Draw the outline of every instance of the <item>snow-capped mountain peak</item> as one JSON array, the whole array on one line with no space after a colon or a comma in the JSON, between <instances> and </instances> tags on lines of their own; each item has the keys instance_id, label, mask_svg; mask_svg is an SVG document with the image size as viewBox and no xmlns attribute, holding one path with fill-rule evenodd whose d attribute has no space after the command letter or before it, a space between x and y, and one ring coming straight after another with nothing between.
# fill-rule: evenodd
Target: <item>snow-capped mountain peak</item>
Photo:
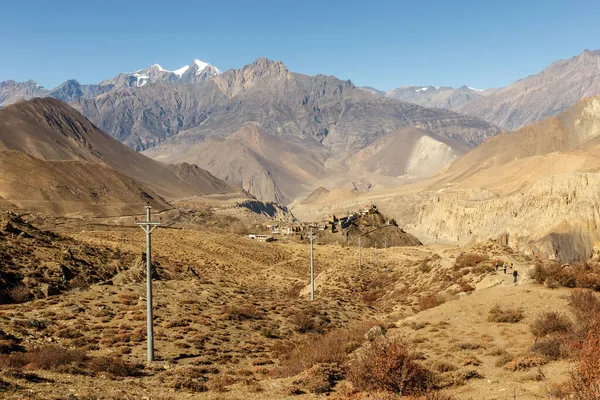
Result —
<instances>
[{"instance_id":1,"label":"snow-capped mountain peak","mask_svg":"<svg viewBox=\"0 0 600 400\"><path fill-rule=\"evenodd\" d=\"M190 84L207 80L216 75L221 74L220 70L210 64L197 59L194 59L191 63L175 70L167 70L157 63L153 64L145 69L138 70L132 73L121 74L113 79L101 82L101 84L112 84L118 87L140 87L152 83L186 83Z\"/></svg>"}]
</instances>

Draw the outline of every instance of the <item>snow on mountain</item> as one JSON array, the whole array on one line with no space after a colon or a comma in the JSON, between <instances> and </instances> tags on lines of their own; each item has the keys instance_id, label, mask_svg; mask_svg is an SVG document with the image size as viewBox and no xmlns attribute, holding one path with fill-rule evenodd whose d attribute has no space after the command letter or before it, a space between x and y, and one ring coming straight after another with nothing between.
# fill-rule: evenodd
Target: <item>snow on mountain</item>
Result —
<instances>
[{"instance_id":1,"label":"snow on mountain","mask_svg":"<svg viewBox=\"0 0 600 400\"><path fill-rule=\"evenodd\" d=\"M139 87L144 86L150 83L194 83L207 80L222 72L211 64L195 59L191 63L175 70L168 70L157 64L153 64L148 68L136 71L132 73L123 73L111 79L101 82L100 85L112 85L117 88L120 87Z\"/></svg>"},{"instance_id":2,"label":"snow on mountain","mask_svg":"<svg viewBox=\"0 0 600 400\"><path fill-rule=\"evenodd\" d=\"M186 65L176 70L169 72L172 72L178 76L180 77L191 67L188 65Z\"/></svg>"}]
</instances>

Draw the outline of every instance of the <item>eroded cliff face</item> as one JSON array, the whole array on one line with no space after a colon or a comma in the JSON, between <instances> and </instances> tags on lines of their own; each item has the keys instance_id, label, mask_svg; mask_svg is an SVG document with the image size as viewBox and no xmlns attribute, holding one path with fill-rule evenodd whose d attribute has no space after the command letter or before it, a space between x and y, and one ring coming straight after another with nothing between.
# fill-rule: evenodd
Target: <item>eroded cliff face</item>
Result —
<instances>
[{"instance_id":1,"label":"eroded cliff face","mask_svg":"<svg viewBox=\"0 0 600 400\"><path fill-rule=\"evenodd\" d=\"M593 242L600 239L600 215L599 211L600 197L600 173L570 173L551 176L537 182L529 190L504 197L498 197L489 191L479 190L457 193L439 193L431 197L421 208L418 220L407 228L424 242L465 244L470 241L499 240L515 249L533 255L565 262L586 260L592 254Z\"/></svg>"}]
</instances>

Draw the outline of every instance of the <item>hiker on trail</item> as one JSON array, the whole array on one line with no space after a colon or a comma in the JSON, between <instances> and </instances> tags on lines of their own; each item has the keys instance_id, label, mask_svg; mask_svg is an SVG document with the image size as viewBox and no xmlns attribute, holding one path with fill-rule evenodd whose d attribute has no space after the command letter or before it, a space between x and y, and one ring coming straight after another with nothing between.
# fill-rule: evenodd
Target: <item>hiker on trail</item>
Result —
<instances>
[{"instance_id":1,"label":"hiker on trail","mask_svg":"<svg viewBox=\"0 0 600 400\"><path fill-rule=\"evenodd\" d=\"M516 269L513 271L514 283L517 283L519 274L518 275L518 271Z\"/></svg>"},{"instance_id":2,"label":"hiker on trail","mask_svg":"<svg viewBox=\"0 0 600 400\"><path fill-rule=\"evenodd\" d=\"M504 274L506 274L507 270L507 265L505 262L503 265Z\"/></svg>"},{"instance_id":3,"label":"hiker on trail","mask_svg":"<svg viewBox=\"0 0 600 400\"><path fill-rule=\"evenodd\" d=\"M496 259L495 262L495 266L496 272L498 272L499 266L499 260Z\"/></svg>"},{"instance_id":4,"label":"hiker on trail","mask_svg":"<svg viewBox=\"0 0 600 400\"><path fill-rule=\"evenodd\" d=\"M511 261L510 267L511 271L514 267L514 265Z\"/></svg>"}]
</instances>

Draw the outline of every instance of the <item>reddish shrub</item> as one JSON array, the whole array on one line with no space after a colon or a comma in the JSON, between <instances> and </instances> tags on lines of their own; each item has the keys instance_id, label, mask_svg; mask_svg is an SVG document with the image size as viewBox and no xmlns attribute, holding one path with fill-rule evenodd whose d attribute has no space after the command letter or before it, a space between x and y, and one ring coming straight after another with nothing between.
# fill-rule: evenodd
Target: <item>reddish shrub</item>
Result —
<instances>
[{"instance_id":1,"label":"reddish shrub","mask_svg":"<svg viewBox=\"0 0 600 400\"><path fill-rule=\"evenodd\" d=\"M373 342L366 348L362 350L351 364L348 372L349 378L357 389L365 391L384 391L396 393L403 395L420 395L426 393L433 383L434 374L416 362L414 356L405 342L398 339L382 338Z\"/></svg>"},{"instance_id":2,"label":"reddish shrub","mask_svg":"<svg viewBox=\"0 0 600 400\"><path fill-rule=\"evenodd\" d=\"M572 377L575 394L575 398L579 400L594 400L600 398L600 319L597 319L583 344L577 371L573 373Z\"/></svg>"}]
</instances>

